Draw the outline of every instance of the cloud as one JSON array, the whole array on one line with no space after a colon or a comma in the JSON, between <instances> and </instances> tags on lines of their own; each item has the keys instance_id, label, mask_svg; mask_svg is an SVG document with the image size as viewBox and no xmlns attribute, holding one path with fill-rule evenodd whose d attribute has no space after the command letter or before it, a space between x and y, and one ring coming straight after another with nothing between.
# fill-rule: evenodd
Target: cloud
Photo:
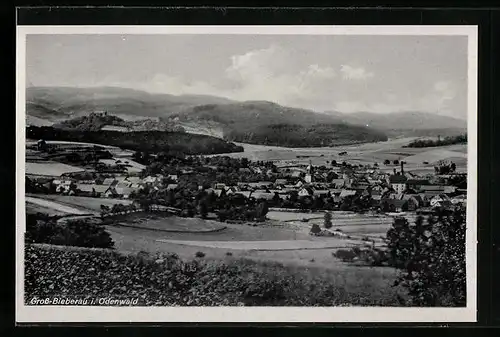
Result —
<instances>
[{"instance_id":1,"label":"cloud","mask_svg":"<svg viewBox=\"0 0 500 337\"><path fill-rule=\"evenodd\" d=\"M295 50L284 48L277 44L265 48L255 49L227 56L227 63L219 69L215 76L193 80L181 75L175 76L167 72L154 73L139 79L131 80L118 80L115 75L103 79L101 75L93 77L102 79L97 82L85 83L79 82L79 86L119 86L143 90L155 93L166 93L175 95L192 94L199 94L219 96L241 101L250 100L266 100L289 106L324 111L334 110L344 112L364 111L381 113L415 110L447 114L454 114L453 108L461 97L458 84L448 79L438 79L423 85L413 85L412 81L400 81L401 76L407 76L399 71L394 79L390 72L378 68L377 74L356 60L356 64L327 63L328 59L322 63L313 52L306 55L298 55ZM37 85L58 85L71 86L72 78L57 77L55 83L33 83Z\"/></svg>"},{"instance_id":2,"label":"cloud","mask_svg":"<svg viewBox=\"0 0 500 337\"><path fill-rule=\"evenodd\" d=\"M455 85L450 81L436 81L433 86L433 90L423 97L420 101L422 108L427 111L443 114L449 114L453 113L452 109L452 104L455 99L457 95L457 90Z\"/></svg>"},{"instance_id":3,"label":"cloud","mask_svg":"<svg viewBox=\"0 0 500 337\"><path fill-rule=\"evenodd\" d=\"M417 111L428 112L446 115L453 115L453 103L457 96L457 92L456 85L450 81L436 81L427 92L415 100L404 97L399 97L391 92L368 101L358 100L360 101L344 101L336 102L334 106L335 110L346 113L359 112L364 112L385 113L407 111Z\"/></svg>"},{"instance_id":4,"label":"cloud","mask_svg":"<svg viewBox=\"0 0 500 337\"><path fill-rule=\"evenodd\" d=\"M374 77L374 73L366 71L364 68L360 67L356 68L348 65L341 65L340 70L342 74L344 79L349 80L363 80L368 79Z\"/></svg>"},{"instance_id":5,"label":"cloud","mask_svg":"<svg viewBox=\"0 0 500 337\"><path fill-rule=\"evenodd\" d=\"M231 56L229 67L224 71L226 78L230 82L225 95L233 99L246 100L270 100L282 104L294 105L300 102L318 99L330 85L336 77L336 72L332 67L316 64L304 65L299 63L292 52L273 44L268 48L250 51L244 54Z\"/></svg>"}]
</instances>

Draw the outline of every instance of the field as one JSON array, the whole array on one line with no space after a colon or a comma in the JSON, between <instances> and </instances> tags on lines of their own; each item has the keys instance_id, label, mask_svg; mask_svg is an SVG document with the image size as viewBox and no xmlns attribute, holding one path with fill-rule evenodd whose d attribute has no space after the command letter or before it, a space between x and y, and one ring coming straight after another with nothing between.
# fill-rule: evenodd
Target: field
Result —
<instances>
[{"instance_id":1,"label":"field","mask_svg":"<svg viewBox=\"0 0 500 337\"><path fill-rule=\"evenodd\" d=\"M79 146L83 147L98 146L103 148L110 152L113 156L118 157L128 157L132 156L134 152L129 150L125 150L118 147L100 144L83 142L61 141L56 141L46 140L46 144L52 145L56 145L63 150L65 146L70 147ZM26 147L37 146L37 140L30 139L26 139Z\"/></svg>"},{"instance_id":2,"label":"field","mask_svg":"<svg viewBox=\"0 0 500 337\"><path fill-rule=\"evenodd\" d=\"M126 205L132 202L128 200L105 198L96 198L75 196L53 195L34 195L29 197L39 203L41 203L45 206L57 210L62 210L72 214L99 214L101 210L101 205L105 205L111 208L115 204L120 203Z\"/></svg>"},{"instance_id":3,"label":"field","mask_svg":"<svg viewBox=\"0 0 500 337\"><path fill-rule=\"evenodd\" d=\"M31 205L35 205L38 209L44 213L48 213L52 215L62 214L66 215L67 214L74 214L78 215L89 214L89 212L87 212L81 208L78 208L70 206L53 201L34 197L26 196L26 202L28 210Z\"/></svg>"},{"instance_id":4,"label":"field","mask_svg":"<svg viewBox=\"0 0 500 337\"><path fill-rule=\"evenodd\" d=\"M386 234L393 220L392 217L377 217L341 212L334 214L333 221L334 227L339 229L351 238L331 237L319 237L308 235L312 223L317 223L322 227L324 213L268 212L269 221L253 226L242 224L231 224L208 220L183 218L174 216L164 217L136 214L123 219L116 220L117 224L105 225L119 251L135 253L143 251L151 253L160 252L174 252L186 258L193 257L197 251L202 251L208 258L223 259L229 251L231 256L263 261L270 261L282 263L286 265L331 268L360 268L346 264L331 256L337 249L365 245L364 237L372 237L378 239ZM310 221L305 223L300 220L305 217L310 217ZM206 228L217 228L211 231Z\"/></svg>"},{"instance_id":5,"label":"field","mask_svg":"<svg viewBox=\"0 0 500 337\"><path fill-rule=\"evenodd\" d=\"M45 162L41 163L33 162L26 162L25 166L27 175L48 176L53 176L57 177L62 175L66 173L83 172L84 169L77 167L61 163L55 162Z\"/></svg>"},{"instance_id":6,"label":"field","mask_svg":"<svg viewBox=\"0 0 500 337\"><path fill-rule=\"evenodd\" d=\"M457 166L457 171L465 171L467 164L466 156L467 150L467 145L452 145L433 148L403 148L417 137L408 137L406 138L391 139L385 142L379 142L324 148L293 148L235 143L244 147L244 152L228 154L228 156L239 158L244 157L254 160L272 161L279 166L307 164L310 162L314 165L328 165L331 160L339 162L345 161L352 164L372 165L378 162L380 170L390 172L399 165L383 165L384 160L403 160L407 162L405 170L423 174L433 172L435 163L441 160L453 160ZM345 151L347 155L338 155Z\"/></svg>"},{"instance_id":7,"label":"field","mask_svg":"<svg viewBox=\"0 0 500 337\"><path fill-rule=\"evenodd\" d=\"M279 262L286 265L331 268L357 268L345 264L333 257L332 253L339 248L353 246L348 240L342 240L335 238L317 238L287 230L271 230L264 228L236 225L230 226L226 229L219 232L207 233L172 233L155 231L126 227L106 226L107 230L111 235L117 250L129 253L145 252L152 253L160 252L165 253L173 252L184 258L193 258L196 252L201 251L210 259L226 259L228 251L234 257L248 258L254 260Z\"/></svg>"},{"instance_id":8,"label":"field","mask_svg":"<svg viewBox=\"0 0 500 337\"><path fill-rule=\"evenodd\" d=\"M165 232L180 233L206 233L215 232L223 230L228 226L224 224L216 221L204 220L196 218L182 218L174 216L166 217L153 214L145 214L141 213L139 214L133 214L125 216L124 219L116 218L112 220L114 226L119 226Z\"/></svg>"},{"instance_id":9,"label":"field","mask_svg":"<svg viewBox=\"0 0 500 337\"><path fill-rule=\"evenodd\" d=\"M43 201L37 202L38 200L33 201L26 198L26 213L29 214L34 214L41 213L46 214L50 216L65 216L73 213L70 213L66 212L59 209L55 209L53 205L48 205L44 204L45 200L39 199Z\"/></svg>"},{"instance_id":10,"label":"field","mask_svg":"<svg viewBox=\"0 0 500 337\"><path fill-rule=\"evenodd\" d=\"M127 165L126 169L129 174L134 173L140 173L145 167L145 166L130 159L121 157L115 157L112 159L100 159L99 162L104 164L107 165L113 166L118 164L122 164Z\"/></svg>"}]
</instances>

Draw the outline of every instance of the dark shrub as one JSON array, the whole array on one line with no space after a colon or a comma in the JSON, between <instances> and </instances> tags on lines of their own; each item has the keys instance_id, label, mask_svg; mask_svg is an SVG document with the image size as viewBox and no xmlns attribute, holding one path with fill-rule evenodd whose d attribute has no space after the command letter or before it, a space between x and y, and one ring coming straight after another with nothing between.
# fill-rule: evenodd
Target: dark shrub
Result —
<instances>
[{"instance_id":1,"label":"dark shrub","mask_svg":"<svg viewBox=\"0 0 500 337\"><path fill-rule=\"evenodd\" d=\"M327 230L328 229L332 227L332 216L330 212L326 212L324 216L324 226Z\"/></svg>"},{"instance_id":2,"label":"dark shrub","mask_svg":"<svg viewBox=\"0 0 500 337\"><path fill-rule=\"evenodd\" d=\"M310 230L310 233L313 234L317 234L321 232L321 229L319 225L317 224L313 224Z\"/></svg>"},{"instance_id":3,"label":"dark shrub","mask_svg":"<svg viewBox=\"0 0 500 337\"><path fill-rule=\"evenodd\" d=\"M29 242L84 247L99 248L111 248L115 245L109 234L105 229L103 225L92 222L89 220L70 220L63 222L59 222L55 219L51 218L44 218L30 217L27 219L26 232L26 239Z\"/></svg>"},{"instance_id":4,"label":"dark shrub","mask_svg":"<svg viewBox=\"0 0 500 337\"><path fill-rule=\"evenodd\" d=\"M357 256L357 254L353 252L353 249L338 249L337 251L332 253L333 256L343 261L344 262L353 262L354 260Z\"/></svg>"},{"instance_id":5,"label":"dark shrub","mask_svg":"<svg viewBox=\"0 0 500 337\"><path fill-rule=\"evenodd\" d=\"M197 252L196 252L195 256L199 258L201 258L205 257L205 253L204 253L200 251L199 251Z\"/></svg>"}]
</instances>

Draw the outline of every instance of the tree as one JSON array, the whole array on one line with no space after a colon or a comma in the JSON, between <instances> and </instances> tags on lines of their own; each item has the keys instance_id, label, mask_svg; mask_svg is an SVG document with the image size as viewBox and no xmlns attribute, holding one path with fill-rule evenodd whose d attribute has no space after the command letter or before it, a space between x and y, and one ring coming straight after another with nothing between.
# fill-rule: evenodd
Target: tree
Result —
<instances>
[{"instance_id":1,"label":"tree","mask_svg":"<svg viewBox=\"0 0 500 337\"><path fill-rule=\"evenodd\" d=\"M256 216L260 221L264 221L265 219L266 214L267 214L269 209L266 201L262 201L257 207L256 210Z\"/></svg>"},{"instance_id":2,"label":"tree","mask_svg":"<svg viewBox=\"0 0 500 337\"><path fill-rule=\"evenodd\" d=\"M384 165L389 165L390 164L390 160L386 159L384 161Z\"/></svg>"},{"instance_id":3,"label":"tree","mask_svg":"<svg viewBox=\"0 0 500 337\"><path fill-rule=\"evenodd\" d=\"M273 201L274 205L279 205L281 201L281 199L278 193L276 192L275 192L273 197Z\"/></svg>"},{"instance_id":4,"label":"tree","mask_svg":"<svg viewBox=\"0 0 500 337\"><path fill-rule=\"evenodd\" d=\"M206 203L202 201L202 202L199 203L198 207L198 211L202 219L206 219L207 217L208 212Z\"/></svg>"},{"instance_id":5,"label":"tree","mask_svg":"<svg viewBox=\"0 0 500 337\"><path fill-rule=\"evenodd\" d=\"M397 218L387 234L388 246L391 265L402 270L395 285L400 284L407 289L413 305L422 306L466 306L465 243L466 221L465 208L456 208L452 213L439 213L429 216L425 224L423 217L418 217L412 227L405 218Z\"/></svg>"},{"instance_id":6,"label":"tree","mask_svg":"<svg viewBox=\"0 0 500 337\"><path fill-rule=\"evenodd\" d=\"M336 166L337 165L337 161L336 160L332 160L331 162L331 166Z\"/></svg>"},{"instance_id":7,"label":"tree","mask_svg":"<svg viewBox=\"0 0 500 337\"><path fill-rule=\"evenodd\" d=\"M456 164L453 162L452 162L450 167L450 171L453 172L457 171L456 170Z\"/></svg>"},{"instance_id":8,"label":"tree","mask_svg":"<svg viewBox=\"0 0 500 337\"><path fill-rule=\"evenodd\" d=\"M340 206L340 210L343 211L347 211L349 210L351 205L348 202L344 201Z\"/></svg>"},{"instance_id":9,"label":"tree","mask_svg":"<svg viewBox=\"0 0 500 337\"><path fill-rule=\"evenodd\" d=\"M399 164L399 160L395 159L394 161L393 159L393 164L396 165L397 165Z\"/></svg>"},{"instance_id":10,"label":"tree","mask_svg":"<svg viewBox=\"0 0 500 337\"><path fill-rule=\"evenodd\" d=\"M324 227L328 229L332 227L332 216L330 212L326 212L324 216Z\"/></svg>"},{"instance_id":11,"label":"tree","mask_svg":"<svg viewBox=\"0 0 500 337\"><path fill-rule=\"evenodd\" d=\"M318 224L313 224L310 230L310 233L315 234L317 234L321 232L321 229Z\"/></svg>"}]
</instances>

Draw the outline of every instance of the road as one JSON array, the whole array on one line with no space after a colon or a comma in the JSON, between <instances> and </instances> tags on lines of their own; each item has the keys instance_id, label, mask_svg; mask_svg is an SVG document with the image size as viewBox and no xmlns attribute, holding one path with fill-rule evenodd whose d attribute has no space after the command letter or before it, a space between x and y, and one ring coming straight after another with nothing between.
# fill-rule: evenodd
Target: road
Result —
<instances>
[{"instance_id":1,"label":"road","mask_svg":"<svg viewBox=\"0 0 500 337\"><path fill-rule=\"evenodd\" d=\"M330 238L327 240L290 240L268 241L195 241L173 240L158 239L155 241L174 244L212 248L244 250L273 251L293 250L316 249L339 248L343 248L357 244L360 242L358 241L342 239Z\"/></svg>"}]
</instances>

